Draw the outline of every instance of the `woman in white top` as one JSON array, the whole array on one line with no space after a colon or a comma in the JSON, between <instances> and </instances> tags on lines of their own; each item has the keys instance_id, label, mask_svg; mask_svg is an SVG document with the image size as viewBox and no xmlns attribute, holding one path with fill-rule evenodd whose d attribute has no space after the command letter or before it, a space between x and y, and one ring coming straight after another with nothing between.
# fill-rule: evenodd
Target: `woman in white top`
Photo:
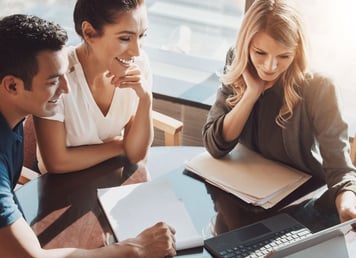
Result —
<instances>
[{"instance_id":1,"label":"woman in white top","mask_svg":"<svg viewBox=\"0 0 356 258\"><path fill-rule=\"evenodd\" d=\"M42 172L63 173L85 169L115 156L124 155L133 163L144 159L153 137L153 128L151 115L152 105L151 82L151 72L147 57L140 47L148 26L146 9L142 1L85 1L77 0L74 12L74 20L76 32L84 39L80 45L68 48L69 64L67 75L70 88L70 93L60 99L60 108L55 116L48 118L34 118L39 150L39 168ZM139 2L138 7L132 8L131 2Z\"/></svg>"}]
</instances>

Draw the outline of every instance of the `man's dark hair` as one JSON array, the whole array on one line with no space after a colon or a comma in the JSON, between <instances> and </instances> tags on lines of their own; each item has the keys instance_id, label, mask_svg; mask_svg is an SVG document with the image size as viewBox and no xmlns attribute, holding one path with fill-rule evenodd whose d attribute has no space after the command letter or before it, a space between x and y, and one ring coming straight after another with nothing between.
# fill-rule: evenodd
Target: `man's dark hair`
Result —
<instances>
[{"instance_id":1,"label":"man's dark hair","mask_svg":"<svg viewBox=\"0 0 356 258\"><path fill-rule=\"evenodd\" d=\"M30 91L32 79L38 72L38 66L37 57L38 53L45 50L58 51L64 47L68 38L66 31L59 25L31 15L16 14L14 15L6 16L0 20L0 81L7 75L12 75L23 80L26 89Z\"/></svg>"}]
</instances>

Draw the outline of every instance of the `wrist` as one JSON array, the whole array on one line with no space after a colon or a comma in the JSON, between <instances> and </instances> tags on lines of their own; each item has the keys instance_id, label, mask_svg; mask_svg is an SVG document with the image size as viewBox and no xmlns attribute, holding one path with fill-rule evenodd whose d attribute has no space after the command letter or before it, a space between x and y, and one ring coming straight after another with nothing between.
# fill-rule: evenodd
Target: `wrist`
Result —
<instances>
[{"instance_id":1,"label":"wrist","mask_svg":"<svg viewBox=\"0 0 356 258\"><path fill-rule=\"evenodd\" d=\"M146 92L140 96L139 101L139 105L143 105L147 107L151 107L152 103L152 94L150 92Z\"/></svg>"},{"instance_id":2,"label":"wrist","mask_svg":"<svg viewBox=\"0 0 356 258\"><path fill-rule=\"evenodd\" d=\"M111 152L113 153L112 157L116 157L122 155L124 155L124 151L123 140L121 136L117 136L110 142L111 148Z\"/></svg>"},{"instance_id":3,"label":"wrist","mask_svg":"<svg viewBox=\"0 0 356 258\"><path fill-rule=\"evenodd\" d=\"M353 191L347 190L346 190L339 193L336 198L335 203L339 217L341 222L343 222L356 217L356 195Z\"/></svg>"},{"instance_id":4,"label":"wrist","mask_svg":"<svg viewBox=\"0 0 356 258\"><path fill-rule=\"evenodd\" d=\"M243 98L250 99L254 101L254 102L257 101L257 100L261 95L263 91L262 90L252 89L254 90L250 89L246 89L245 93L243 94Z\"/></svg>"},{"instance_id":5,"label":"wrist","mask_svg":"<svg viewBox=\"0 0 356 258\"><path fill-rule=\"evenodd\" d=\"M356 196L355 193L349 190L345 190L337 194L335 201L335 204L337 209L339 213L344 209L349 206L353 204L354 203L352 203Z\"/></svg>"},{"instance_id":6,"label":"wrist","mask_svg":"<svg viewBox=\"0 0 356 258\"><path fill-rule=\"evenodd\" d=\"M126 240L115 244L120 246L120 250L122 250L124 255L123 257L131 258L135 258L142 257L142 255L140 252L140 245L139 245L133 241L132 241L129 239Z\"/></svg>"}]
</instances>

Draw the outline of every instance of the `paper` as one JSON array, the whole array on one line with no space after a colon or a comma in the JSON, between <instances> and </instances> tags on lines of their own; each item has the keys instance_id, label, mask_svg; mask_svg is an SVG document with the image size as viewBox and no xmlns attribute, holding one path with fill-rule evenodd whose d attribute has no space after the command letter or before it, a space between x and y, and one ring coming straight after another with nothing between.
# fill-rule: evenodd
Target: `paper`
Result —
<instances>
[{"instance_id":1,"label":"paper","mask_svg":"<svg viewBox=\"0 0 356 258\"><path fill-rule=\"evenodd\" d=\"M186 209L183 202L177 198L167 179L116 187L98 189L98 198L107 217L114 233L118 240L124 240L128 238L136 237L140 233L147 228L152 226L158 222L162 221L167 223L176 229L176 249L181 250L194 247L203 246L203 240L202 236L198 234Z\"/></svg>"},{"instance_id":2,"label":"paper","mask_svg":"<svg viewBox=\"0 0 356 258\"><path fill-rule=\"evenodd\" d=\"M208 152L204 152L187 161L185 165L186 169L191 171L204 178L207 182L237 196L245 202L265 208L271 208L289 194L309 179L311 176L300 171L280 163L266 159L257 153L250 150L242 144L238 144L236 148L228 155L222 159L214 159Z\"/></svg>"}]
</instances>

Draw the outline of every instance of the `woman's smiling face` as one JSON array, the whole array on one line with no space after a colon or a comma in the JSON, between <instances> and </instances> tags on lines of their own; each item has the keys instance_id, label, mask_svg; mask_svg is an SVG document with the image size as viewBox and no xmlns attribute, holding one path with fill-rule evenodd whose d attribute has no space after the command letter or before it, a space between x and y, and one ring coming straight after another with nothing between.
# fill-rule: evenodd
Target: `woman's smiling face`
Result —
<instances>
[{"instance_id":1,"label":"woman's smiling face","mask_svg":"<svg viewBox=\"0 0 356 258\"><path fill-rule=\"evenodd\" d=\"M253 38L250 45L249 50L249 55L253 65L255 68L260 79L269 83L273 84L277 81L281 74L287 70L292 63L294 59L295 55L295 49L288 48L272 38L267 33L263 32L258 32Z\"/></svg>"},{"instance_id":2,"label":"woman's smiling face","mask_svg":"<svg viewBox=\"0 0 356 258\"><path fill-rule=\"evenodd\" d=\"M97 60L104 70L126 70L130 65L135 57L140 55L140 49L142 45L143 37L145 37L148 25L147 13L145 5L141 5L137 8L127 12L120 13L115 24L108 24L104 26L102 35L91 38L90 46Z\"/></svg>"}]
</instances>

